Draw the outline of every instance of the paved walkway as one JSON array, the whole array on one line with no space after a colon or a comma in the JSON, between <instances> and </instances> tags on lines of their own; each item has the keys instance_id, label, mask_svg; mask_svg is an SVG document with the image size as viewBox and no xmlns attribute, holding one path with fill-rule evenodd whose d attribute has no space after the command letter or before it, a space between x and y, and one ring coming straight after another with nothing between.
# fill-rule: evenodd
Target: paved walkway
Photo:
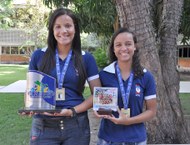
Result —
<instances>
[{"instance_id":1,"label":"paved walkway","mask_svg":"<svg viewBox=\"0 0 190 145\"><path fill-rule=\"evenodd\" d=\"M26 80L21 80L17 81L7 86L0 86L0 93L24 93L26 89Z\"/></svg>"},{"instance_id":2,"label":"paved walkway","mask_svg":"<svg viewBox=\"0 0 190 145\"><path fill-rule=\"evenodd\" d=\"M24 93L26 89L26 80L21 80L17 81L7 86L0 86L0 93ZM178 92L183 93L190 93L190 81L181 81L180 84L180 91Z\"/></svg>"},{"instance_id":3,"label":"paved walkway","mask_svg":"<svg viewBox=\"0 0 190 145\"><path fill-rule=\"evenodd\" d=\"M182 93L190 93L190 82L188 81L181 81L180 84L180 88L179 92Z\"/></svg>"}]
</instances>

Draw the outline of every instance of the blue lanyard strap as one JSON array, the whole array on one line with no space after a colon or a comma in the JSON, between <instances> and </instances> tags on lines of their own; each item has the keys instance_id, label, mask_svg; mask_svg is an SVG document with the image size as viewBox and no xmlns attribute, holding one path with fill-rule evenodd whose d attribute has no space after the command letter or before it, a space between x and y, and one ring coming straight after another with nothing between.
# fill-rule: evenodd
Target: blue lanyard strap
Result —
<instances>
[{"instance_id":1,"label":"blue lanyard strap","mask_svg":"<svg viewBox=\"0 0 190 145\"><path fill-rule=\"evenodd\" d=\"M122 79L121 73L117 62L116 64L116 70L118 78L120 89L121 93L124 106L124 109L127 109L128 108L130 93L131 89L133 80L133 75L134 75L132 71L131 71L127 87L126 91L125 92L124 85Z\"/></svg>"},{"instance_id":2,"label":"blue lanyard strap","mask_svg":"<svg viewBox=\"0 0 190 145\"><path fill-rule=\"evenodd\" d=\"M61 89L63 84L64 79L69 63L72 55L72 51L71 48L66 59L66 61L63 67L62 71L60 71L60 67L59 58L58 51L56 48L56 66L57 76L58 84L58 88Z\"/></svg>"}]
</instances>

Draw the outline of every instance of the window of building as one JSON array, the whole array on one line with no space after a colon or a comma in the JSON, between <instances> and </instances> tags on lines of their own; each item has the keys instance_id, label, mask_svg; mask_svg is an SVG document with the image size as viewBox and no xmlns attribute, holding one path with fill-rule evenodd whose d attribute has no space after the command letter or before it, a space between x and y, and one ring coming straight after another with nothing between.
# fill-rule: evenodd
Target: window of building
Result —
<instances>
[{"instance_id":1,"label":"window of building","mask_svg":"<svg viewBox=\"0 0 190 145\"><path fill-rule=\"evenodd\" d=\"M20 48L16 47L12 47L11 50L11 54L18 54L18 49Z\"/></svg>"},{"instance_id":2,"label":"window of building","mask_svg":"<svg viewBox=\"0 0 190 145\"><path fill-rule=\"evenodd\" d=\"M2 47L2 54L10 54L10 47Z\"/></svg>"},{"instance_id":3,"label":"window of building","mask_svg":"<svg viewBox=\"0 0 190 145\"><path fill-rule=\"evenodd\" d=\"M1 53L2 54L12 54L27 55L31 55L35 49L35 47L33 46L28 46L20 48L21 47L15 47L11 46L13 47L7 46L2 46Z\"/></svg>"},{"instance_id":4,"label":"window of building","mask_svg":"<svg viewBox=\"0 0 190 145\"><path fill-rule=\"evenodd\" d=\"M178 54L179 58L190 58L190 46L178 46Z\"/></svg>"}]
</instances>

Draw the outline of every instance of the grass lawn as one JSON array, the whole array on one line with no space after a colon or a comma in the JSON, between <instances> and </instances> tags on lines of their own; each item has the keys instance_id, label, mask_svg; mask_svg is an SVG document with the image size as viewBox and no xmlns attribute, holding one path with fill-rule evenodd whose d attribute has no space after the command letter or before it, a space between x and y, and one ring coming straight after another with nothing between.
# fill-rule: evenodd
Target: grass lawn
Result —
<instances>
[{"instance_id":1,"label":"grass lawn","mask_svg":"<svg viewBox=\"0 0 190 145\"><path fill-rule=\"evenodd\" d=\"M4 94L0 94L0 100L1 98L0 105L0 145L28 145L29 140L29 136L31 125L31 118L27 117L24 117L17 114L17 110L23 106L24 105L23 101L24 95L22 94L6 94L2 93Z\"/></svg>"},{"instance_id":2,"label":"grass lawn","mask_svg":"<svg viewBox=\"0 0 190 145\"><path fill-rule=\"evenodd\" d=\"M0 145L28 145L29 140L29 136L31 125L31 121L32 119L28 117L23 117L17 114L17 110L22 107L24 106L24 94L20 93L15 94L1 93L0 94L0 141ZM10 65L0 64L0 86L5 86L10 84L18 80L25 80L26 78L26 74L28 66L29 65Z\"/></svg>"},{"instance_id":3,"label":"grass lawn","mask_svg":"<svg viewBox=\"0 0 190 145\"><path fill-rule=\"evenodd\" d=\"M29 143L29 137L31 125L31 121L32 119L28 117L23 117L17 114L17 110L22 107L24 106L24 94L20 93L15 94L1 93L0 94L0 141L0 145L28 145ZM0 63L0 86L5 86L18 80L22 80L26 79L27 65L1 65ZM184 112L184 114L186 114L190 115L190 94L180 94L180 98ZM84 97L89 96L90 92L89 89L86 88L84 93Z\"/></svg>"},{"instance_id":4,"label":"grass lawn","mask_svg":"<svg viewBox=\"0 0 190 145\"><path fill-rule=\"evenodd\" d=\"M28 66L29 65L8 65L0 64L0 86L5 86L10 84L18 80L25 80L26 78L26 74Z\"/></svg>"},{"instance_id":5,"label":"grass lawn","mask_svg":"<svg viewBox=\"0 0 190 145\"><path fill-rule=\"evenodd\" d=\"M182 105L183 111L185 115L190 115L190 94L188 93L181 93L180 96L180 100Z\"/></svg>"}]
</instances>

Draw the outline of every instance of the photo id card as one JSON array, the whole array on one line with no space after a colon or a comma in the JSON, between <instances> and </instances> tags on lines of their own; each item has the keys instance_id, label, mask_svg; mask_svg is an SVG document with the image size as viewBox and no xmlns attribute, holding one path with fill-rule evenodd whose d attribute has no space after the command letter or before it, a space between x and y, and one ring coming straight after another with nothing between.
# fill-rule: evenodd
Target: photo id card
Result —
<instances>
[{"instance_id":1,"label":"photo id card","mask_svg":"<svg viewBox=\"0 0 190 145\"><path fill-rule=\"evenodd\" d=\"M65 99L65 88L60 88L62 89L56 88L56 101L64 101Z\"/></svg>"}]
</instances>

